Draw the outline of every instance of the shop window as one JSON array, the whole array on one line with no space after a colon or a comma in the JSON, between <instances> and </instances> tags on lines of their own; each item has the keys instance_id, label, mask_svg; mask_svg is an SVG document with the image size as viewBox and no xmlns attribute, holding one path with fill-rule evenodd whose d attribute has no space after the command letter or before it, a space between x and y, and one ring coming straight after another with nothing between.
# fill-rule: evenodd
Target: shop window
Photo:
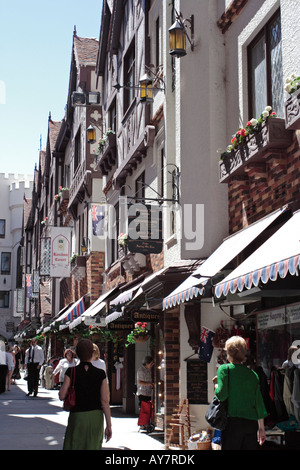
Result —
<instances>
[{"instance_id":1,"label":"shop window","mask_svg":"<svg viewBox=\"0 0 300 470\"><path fill-rule=\"evenodd\" d=\"M294 343L299 343L300 337L300 303L281 307L258 313L257 318L257 344L258 362L263 369L269 380L271 376L272 370L281 368L288 357L289 349ZM292 365L296 358L291 358L290 361Z\"/></svg>"},{"instance_id":2,"label":"shop window","mask_svg":"<svg viewBox=\"0 0 300 470\"><path fill-rule=\"evenodd\" d=\"M263 29L250 45L248 49L249 90L249 119L253 118L258 118L266 105L272 106L278 117L284 117L283 71L282 64L282 43L281 26L280 11L278 11L266 25Z\"/></svg>"}]
</instances>

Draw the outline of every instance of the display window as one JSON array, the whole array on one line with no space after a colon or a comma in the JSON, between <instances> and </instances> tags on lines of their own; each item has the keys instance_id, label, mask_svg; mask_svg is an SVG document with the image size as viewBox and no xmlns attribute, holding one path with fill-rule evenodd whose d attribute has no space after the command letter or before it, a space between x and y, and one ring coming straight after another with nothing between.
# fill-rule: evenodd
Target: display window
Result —
<instances>
[{"instance_id":1,"label":"display window","mask_svg":"<svg viewBox=\"0 0 300 470\"><path fill-rule=\"evenodd\" d=\"M290 357L290 350L291 346L300 346L300 303L288 305L265 311L257 314L257 362L263 369L268 379L270 379L273 368L281 368L290 363L290 365L298 365L299 361L296 352Z\"/></svg>"}]
</instances>

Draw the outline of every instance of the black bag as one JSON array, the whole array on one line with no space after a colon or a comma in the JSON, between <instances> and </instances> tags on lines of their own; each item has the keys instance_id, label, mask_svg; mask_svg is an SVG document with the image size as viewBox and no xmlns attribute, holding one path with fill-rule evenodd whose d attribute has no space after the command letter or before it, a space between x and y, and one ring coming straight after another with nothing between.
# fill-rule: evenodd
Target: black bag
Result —
<instances>
[{"instance_id":1,"label":"black bag","mask_svg":"<svg viewBox=\"0 0 300 470\"><path fill-rule=\"evenodd\" d=\"M210 404L205 416L205 418L209 425L213 428L221 431L225 429L227 424L228 416L227 412L228 410L228 400L225 400L222 402L215 396ZM229 368L227 365L228 373L228 389L229 387Z\"/></svg>"}]
</instances>

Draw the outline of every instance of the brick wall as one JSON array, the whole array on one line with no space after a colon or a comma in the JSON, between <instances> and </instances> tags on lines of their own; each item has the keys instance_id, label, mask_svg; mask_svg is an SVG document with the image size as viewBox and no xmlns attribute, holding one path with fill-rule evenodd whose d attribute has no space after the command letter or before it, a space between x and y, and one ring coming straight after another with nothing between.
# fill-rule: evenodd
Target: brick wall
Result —
<instances>
[{"instance_id":1,"label":"brick wall","mask_svg":"<svg viewBox=\"0 0 300 470\"><path fill-rule=\"evenodd\" d=\"M254 222L288 203L294 202L300 199L300 131L295 131L293 137L293 142L286 152L281 153L279 152L268 156L264 165L254 165L243 175L236 177L233 175L228 186L229 228L231 234L241 229L245 226Z\"/></svg>"},{"instance_id":2,"label":"brick wall","mask_svg":"<svg viewBox=\"0 0 300 470\"><path fill-rule=\"evenodd\" d=\"M169 424L176 409L179 405L179 376L180 354L180 317L179 308L177 309L167 310L164 314L164 330L165 352L165 368L166 372L165 379L165 388L164 392L165 400L165 442L167 442L168 437L171 429L170 429Z\"/></svg>"}]
</instances>

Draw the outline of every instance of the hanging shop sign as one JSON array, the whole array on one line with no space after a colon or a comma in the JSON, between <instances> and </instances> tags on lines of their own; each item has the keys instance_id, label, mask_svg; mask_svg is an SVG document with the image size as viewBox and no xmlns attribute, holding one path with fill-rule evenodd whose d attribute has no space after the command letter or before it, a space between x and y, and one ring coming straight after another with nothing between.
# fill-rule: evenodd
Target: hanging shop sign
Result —
<instances>
[{"instance_id":1,"label":"hanging shop sign","mask_svg":"<svg viewBox=\"0 0 300 470\"><path fill-rule=\"evenodd\" d=\"M140 203L130 204L128 211L128 248L131 253L141 253L145 255L152 253L156 254L161 253L163 245L162 230L162 207L155 205L148 205Z\"/></svg>"},{"instance_id":2,"label":"hanging shop sign","mask_svg":"<svg viewBox=\"0 0 300 470\"><path fill-rule=\"evenodd\" d=\"M113 322L110 322L107 326L108 329L111 330L121 330L125 331L134 329L134 322L130 321L117 321Z\"/></svg>"},{"instance_id":3,"label":"hanging shop sign","mask_svg":"<svg viewBox=\"0 0 300 470\"><path fill-rule=\"evenodd\" d=\"M138 321L151 323L151 322L155 323L159 322L160 315L159 312L153 311L144 311L138 310L140 311L136 311L132 312L131 317L134 322L136 322Z\"/></svg>"},{"instance_id":4,"label":"hanging shop sign","mask_svg":"<svg viewBox=\"0 0 300 470\"><path fill-rule=\"evenodd\" d=\"M51 227L51 253L50 276L55 277L61 278L70 276L70 269L71 247L71 229L67 227Z\"/></svg>"}]
</instances>

